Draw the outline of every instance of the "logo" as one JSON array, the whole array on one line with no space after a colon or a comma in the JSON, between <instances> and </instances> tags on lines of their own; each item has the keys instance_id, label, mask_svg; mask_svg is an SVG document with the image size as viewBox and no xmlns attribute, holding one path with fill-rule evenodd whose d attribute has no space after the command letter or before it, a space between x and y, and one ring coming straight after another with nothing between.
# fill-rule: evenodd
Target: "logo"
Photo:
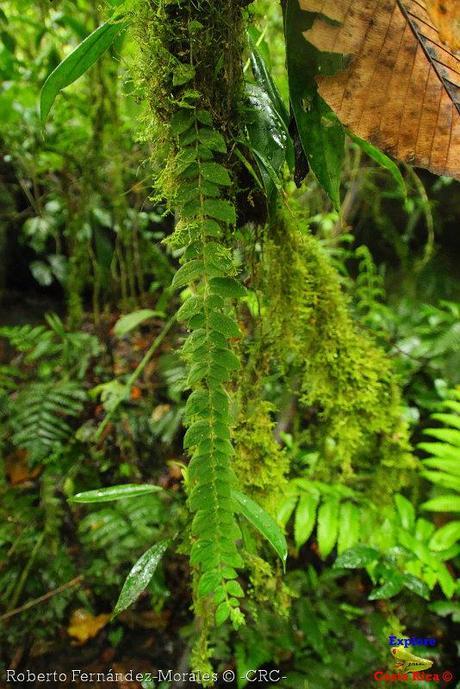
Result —
<instances>
[{"instance_id":1,"label":"logo","mask_svg":"<svg viewBox=\"0 0 460 689\"><path fill-rule=\"evenodd\" d=\"M397 647L393 647L391 652L396 661L395 668L398 672L408 673L409 671L414 672L430 669L433 665L433 661L419 657L415 655L403 648Z\"/></svg>"},{"instance_id":2,"label":"logo","mask_svg":"<svg viewBox=\"0 0 460 689\"><path fill-rule=\"evenodd\" d=\"M424 646L428 646L432 647L436 645L436 640L432 638L420 638L416 637L404 638L399 638L392 635L388 637L388 642L391 647L390 651L395 663L393 672L379 670L375 671L373 676L374 680L382 682L433 682L437 683L442 682L448 683L454 680L454 674L447 670L441 673L433 672L429 672L433 665L433 661L427 658L418 656L408 650L408 647Z\"/></svg>"}]
</instances>

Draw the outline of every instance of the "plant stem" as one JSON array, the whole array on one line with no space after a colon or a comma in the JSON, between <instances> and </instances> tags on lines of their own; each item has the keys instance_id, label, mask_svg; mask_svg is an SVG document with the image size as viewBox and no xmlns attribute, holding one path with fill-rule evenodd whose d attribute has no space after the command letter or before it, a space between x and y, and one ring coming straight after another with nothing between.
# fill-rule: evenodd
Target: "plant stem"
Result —
<instances>
[{"instance_id":1,"label":"plant stem","mask_svg":"<svg viewBox=\"0 0 460 689\"><path fill-rule=\"evenodd\" d=\"M140 376L151 359L156 350L161 344L174 323L176 319L175 313L165 324L162 330L150 347L136 368L128 379L125 385L125 394L117 399L114 405L107 414L97 430L95 436L95 440L99 440L103 432L106 427L121 403L128 396L132 386Z\"/></svg>"}]
</instances>

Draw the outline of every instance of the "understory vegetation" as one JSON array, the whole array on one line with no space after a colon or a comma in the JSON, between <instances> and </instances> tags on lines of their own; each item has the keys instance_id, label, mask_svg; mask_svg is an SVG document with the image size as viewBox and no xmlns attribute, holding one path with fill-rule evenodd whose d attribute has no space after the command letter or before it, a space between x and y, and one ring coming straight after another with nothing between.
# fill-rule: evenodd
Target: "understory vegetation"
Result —
<instances>
[{"instance_id":1,"label":"understory vegetation","mask_svg":"<svg viewBox=\"0 0 460 689\"><path fill-rule=\"evenodd\" d=\"M156 667L196 673L204 686L253 687L247 671L279 671L283 688L369 689L377 669L395 671L388 636L434 638L437 645L413 650L434 661L433 671L455 670L457 652L460 484L460 188L457 180L394 161L341 123L317 91L314 73L336 73L343 58L308 45L301 34L313 24L297 1L173 0L77 0L4 0L0 12L0 687L7 669L71 669L146 673L134 688L197 686L197 682L147 679ZM221 680L222 671L235 671L233 684ZM411 686L445 686L416 680ZM80 686L118 686L102 682Z\"/></svg>"}]
</instances>

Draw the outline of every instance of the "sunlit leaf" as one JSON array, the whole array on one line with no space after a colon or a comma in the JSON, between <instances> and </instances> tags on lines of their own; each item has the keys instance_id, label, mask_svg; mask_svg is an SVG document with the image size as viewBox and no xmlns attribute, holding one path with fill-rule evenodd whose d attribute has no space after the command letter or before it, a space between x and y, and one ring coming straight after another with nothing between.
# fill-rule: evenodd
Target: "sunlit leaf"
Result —
<instances>
[{"instance_id":1,"label":"sunlit leaf","mask_svg":"<svg viewBox=\"0 0 460 689\"><path fill-rule=\"evenodd\" d=\"M150 493L161 491L161 487L151 484L125 484L123 485L113 486L79 493L70 498L68 502L79 503L95 503L106 502L129 498L133 498Z\"/></svg>"},{"instance_id":2,"label":"sunlit leaf","mask_svg":"<svg viewBox=\"0 0 460 689\"><path fill-rule=\"evenodd\" d=\"M40 116L43 124L46 120L48 115L59 92L67 86L71 84L84 74L111 45L115 38L125 26L122 22L115 23L107 22L100 26L86 38L58 65L45 81L40 94Z\"/></svg>"}]
</instances>

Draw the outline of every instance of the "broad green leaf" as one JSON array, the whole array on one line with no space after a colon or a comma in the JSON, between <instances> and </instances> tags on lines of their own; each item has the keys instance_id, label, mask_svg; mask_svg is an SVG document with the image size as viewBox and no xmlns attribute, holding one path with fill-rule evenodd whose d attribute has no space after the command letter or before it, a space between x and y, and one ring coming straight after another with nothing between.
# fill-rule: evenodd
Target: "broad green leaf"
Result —
<instances>
[{"instance_id":1,"label":"broad green leaf","mask_svg":"<svg viewBox=\"0 0 460 689\"><path fill-rule=\"evenodd\" d=\"M410 574L403 574L403 586L415 593L424 599L429 600L429 588L426 583L417 577Z\"/></svg>"},{"instance_id":2,"label":"broad green leaf","mask_svg":"<svg viewBox=\"0 0 460 689\"><path fill-rule=\"evenodd\" d=\"M232 182L229 174L226 168L220 164L215 162L206 162L201 164L200 169L202 175L204 179L213 182L218 185L225 186L230 186Z\"/></svg>"},{"instance_id":3,"label":"broad green leaf","mask_svg":"<svg viewBox=\"0 0 460 689\"><path fill-rule=\"evenodd\" d=\"M364 567L379 559L380 553L373 548L363 545L357 545L343 552L336 560L334 564L334 568L347 568L352 569Z\"/></svg>"},{"instance_id":4,"label":"broad green leaf","mask_svg":"<svg viewBox=\"0 0 460 689\"><path fill-rule=\"evenodd\" d=\"M422 509L430 511L447 512L460 512L460 497L453 494L446 495L431 499L421 505Z\"/></svg>"},{"instance_id":5,"label":"broad green leaf","mask_svg":"<svg viewBox=\"0 0 460 689\"><path fill-rule=\"evenodd\" d=\"M320 52L305 40L303 33L312 26L314 14L303 12L298 0L287 0L285 15L285 26L288 74L291 104L302 146L311 169L337 209L340 207L340 178L344 155L345 132L342 126L330 108L319 95L315 78L319 74L325 76L335 74L347 64L346 58L338 54Z\"/></svg>"},{"instance_id":6,"label":"broad green leaf","mask_svg":"<svg viewBox=\"0 0 460 689\"><path fill-rule=\"evenodd\" d=\"M156 544L144 553L133 566L126 579L119 597L114 609L113 617L117 615L131 605L145 589L149 583L160 561L170 542L169 539Z\"/></svg>"},{"instance_id":7,"label":"broad green leaf","mask_svg":"<svg viewBox=\"0 0 460 689\"><path fill-rule=\"evenodd\" d=\"M398 594L402 589L405 583L402 575L395 571L384 583L381 587L373 591L369 596L369 600L378 600L391 598Z\"/></svg>"},{"instance_id":8,"label":"broad green leaf","mask_svg":"<svg viewBox=\"0 0 460 689\"><path fill-rule=\"evenodd\" d=\"M321 505L318 512L318 519L317 536L319 551L322 558L326 558L331 552L337 540L338 530L339 502L333 498L331 499L326 499Z\"/></svg>"},{"instance_id":9,"label":"broad green leaf","mask_svg":"<svg viewBox=\"0 0 460 689\"><path fill-rule=\"evenodd\" d=\"M142 309L123 316L118 320L114 327L114 334L120 338L133 330L145 321L153 317L165 315L150 309Z\"/></svg>"},{"instance_id":10,"label":"broad green leaf","mask_svg":"<svg viewBox=\"0 0 460 689\"><path fill-rule=\"evenodd\" d=\"M433 611L437 615L444 617L451 615L453 616L453 622L460 622L460 602L452 601L436 601L429 604L428 608Z\"/></svg>"},{"instance_id":11,"label":"broad green leaf","mask_svg":"<svg viewBox=\"0 0 460 689\"><path fill-rule=\"evenodd\" d=\"M44 124L58 94L61 90L75 81L87 71L110 46L116 37L125 26L122 22L113 23L107 22L99 27L82 41L52 72L45 81L40 94L40 115L42 123Z\"/></svg>"},{"instance_id":12,"label":"broad green leaf","mask_svg":"<svg viewBox=\"0 0 460 689\"><path fill-rule=\"evenodd\" d=\"M204 264L202 260L198 259L194 259L181 266L175 274L172 283L172 287L177 288L175 289L182 287L203 276L204 270Z\"/></svg>"},{"instance_id":13,"label":"broad green leaf","mask_svg":"<svg viewBox=\"0 0 460 689\"><path fill-rule=\"evenodd\" d=\"M206 199L203 204L204 213L212 218L232 225L236 223L236 213L234 205L224 199Z\"/></svg>"},{"instance_id":14,"label":"broad green leaf","mask_svg":"<svg viewBox=\"0 0 460 689\"><path fill-rule=\"evenodd\" d=\"M359 540L361 526L360 511L353 503L347 501L341 504L340 509L339 528L339 532L337 544L337 550L339 555L355 545Z\"/></svg>"},{"instance_id":15,"label":"broad green leaf","mask_svg":"<svg viewBox=\"0 0 460 689\"><path fill-rule=\"evenodd\" d=\"M315 525L316 517L316 512L319 500L319 494L303 493L300 498L295 514L294 527L294 535L295 543L297 548L301 547L310 537Z\"/></svg>"},{"instance_id":16,"label":"broad green leaf","mask_svg":"<svg viewBox=\"0 0 460 689\"><path fill-rule=\"evenodd\" d=\"M369 142L360 138L349 131L347 131L348 136L360 147L362 151L376 162L383 168L387 170L392 176L403 198L407 196L407 191L404 179L396 163L384 153Z\"/></svg>"},{"instance_id":17,"label":"broad green leaf","mask_svg":"<svg viewBox=\"0 0 460 689\"><path fill-rule=\"evenodd\" d=\"M429 545L432 550L437 551L445 550L456 544L460 539L460 521L453 521L443 526L434 533L430 541Z\"/></svg>"},{"instance_id":18,"label":"broad green leaf","mask_svg":"<svg viewBox=\"0 0 460 689\"><path fill-rule=\"evenodd\" d=\"M237 510L257 529L272 546L280 558L284 567L287 559L287 545L285 537L280 528L270 515L254 501L250 498L242 493L232 490L232 496Z\"/></svg>"},{"instance_id":19,"label":"broad green leaf","mask_svg":"<svg viewBox=\"0 0 460 689\"><path fill-rule=\"evenodd\" d=\"M95 503L106 502L129 498L133 498L150 493L161 491L161 487L151 484L125 484L78 493L70 498L68 502L79 503Z\"/></svg>"},{"instance_id":20,"label":"broad green leaf","mask_svg":"<svg viewBox=\"0 0 460 689\"><path fill-rule=\"evenodd\" d=\"M215 616L216 625L219 626L229 618L230 614L230 608L229 604L224 600L217 608Z\"/></svg>"},{"instance_id":21,"label":"broad green leaf","mask_svg":"<svg viewBox=\"0 0 460 689\"><path fill-rule=\"evenodd\" d=\"M247 121L246 125L251 149L255 156L262 178L270 208L274 206L276 199L276 192L281 189L279 174L286 158L286 150L290 137L281 118L276 111L268 94L259 85L249 84L245 87L250 107L247 112Z\"/></svg>"},{"instance_id":22,"label":"broad green leaf","mask_svg":"<svg viewBox=\"0 0 460 689\"><path fill-rule=\"evenodd\" d=\"M410 531L414 528L415 522L415 510L411 502L406 498L400 494L396 494L394 499L401 522L404 529Z\"/></svg>"},{"instance_id":23,"label":"broad green leaf","mask_svg":"<svg viewBox=\"0 0 460 689\"><path fill-rule=\"evenodd\" d=\"M236 298L241 298L247 295L247 290L242 284L235 279L230 277L215 277L210 280L210 285L211 291L223 297Z\"/></svg>"}]
</instances>

